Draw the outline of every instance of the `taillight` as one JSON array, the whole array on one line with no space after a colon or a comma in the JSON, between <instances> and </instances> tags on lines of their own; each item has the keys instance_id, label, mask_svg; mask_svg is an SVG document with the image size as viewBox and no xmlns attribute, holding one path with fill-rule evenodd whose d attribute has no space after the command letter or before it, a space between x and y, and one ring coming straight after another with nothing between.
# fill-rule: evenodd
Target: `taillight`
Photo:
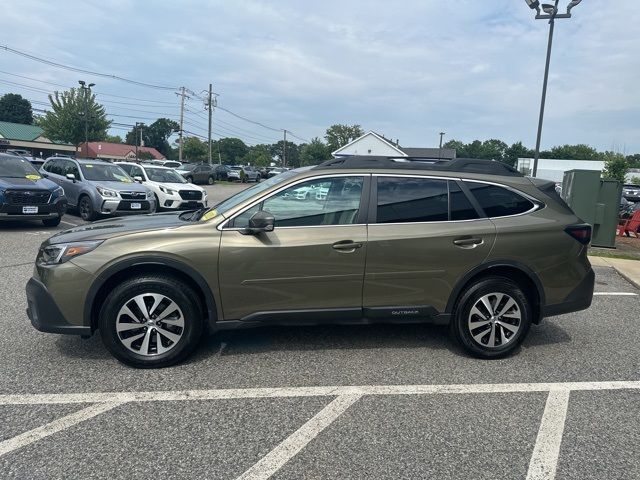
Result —
<instances>
[{"instance_id":1,"label":"taillight","mask_svg":"<svg viewBox=\"0 0 640 480\"><path fill-rule=\"evenodd\" d=\"M584 245L588 244L591 240L592 229L590 225L584 224L580 225L575 225L569 226L565 228L565 232L571 236L576 240Z\"/></svg>"}]
</instances>

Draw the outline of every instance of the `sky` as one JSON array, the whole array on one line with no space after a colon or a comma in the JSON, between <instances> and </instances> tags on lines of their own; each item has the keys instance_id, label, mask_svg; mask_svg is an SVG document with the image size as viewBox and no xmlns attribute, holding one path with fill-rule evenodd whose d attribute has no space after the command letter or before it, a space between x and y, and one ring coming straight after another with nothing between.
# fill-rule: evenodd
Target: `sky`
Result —
<instances>
[{"instance_id":1,"label":"sky","mask_svg":"<svg viewBox=\"0 0 640 480\"><path fill-rule=\"evenodd\" d=\"M116 124L111 133L123 135L136 120L150 123L158 117L179 118L180 100L174 90L143 87L114 79L73 72L30 60L4 50L5 46L70 66L168 87L186 87L195 94L186 100L185 130L206 136L207 113L199 96L212 82L219 106L277 130L288 129L296 143L324 135L326 128L334 123L357 124L400 142L405 147L437 147L440 131L446 132L445 141L454 138L465 142L495 138L534 147L549 26L520 0L384 0L265 1L251 0L161 1L109 0L93 1L7 0L3 6L3 34L0 40L0 94L15 92L35 101L34 108L46 108L47 92L75 85L80 78L96 84L94 91ZM573 10L573 18L556 22L542 145L542 149L561 144L585 143L599 149L640 154L640 10L634 0L585 0ZM249 144L270 143L281 139L282 133L247 122L217 108L213 113L214 136L237 136Z\"/></svg>"}]
</instances>

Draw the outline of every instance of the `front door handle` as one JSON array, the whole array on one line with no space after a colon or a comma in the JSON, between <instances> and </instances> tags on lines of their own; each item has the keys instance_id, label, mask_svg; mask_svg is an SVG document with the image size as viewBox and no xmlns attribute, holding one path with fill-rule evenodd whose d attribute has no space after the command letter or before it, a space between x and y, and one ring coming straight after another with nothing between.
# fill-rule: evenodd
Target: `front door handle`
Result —
<instances>
[{"instance_id":1,"label":"front door handle","mask_svg":"<svg viewBox=\"0 0 640 480\"><path fill-rule=\"evenodd\" d=\"M479 245L483 244L483 239L478 237L471 237L468 236L464 237L457 238L453 240L454 245L458 246L462 248L474 248Z\"/></svg>"},{"instance_id":2,"label":"front door handle","mask_svg":"<svg viewBox=\"0 0 640 480\"><path fill-rule=\"evenodd\" d=\"M363 246L363 242L354 242L350 240L344 240L336 242L332 245L332 248L342 253L351 253Z\"/></svg>"}]
</instances>

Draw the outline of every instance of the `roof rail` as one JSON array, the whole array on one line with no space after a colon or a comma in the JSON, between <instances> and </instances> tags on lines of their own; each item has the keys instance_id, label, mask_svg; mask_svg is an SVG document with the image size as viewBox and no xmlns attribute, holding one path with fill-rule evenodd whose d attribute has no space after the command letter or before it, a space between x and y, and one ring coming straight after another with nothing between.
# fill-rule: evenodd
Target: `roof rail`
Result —
<instances>
[{"instance_id":1,"label":"roof rail","mask_svg":"<svg viewBox=\"0 0 640 480\"><path fill-rule=\"evenodd\" d=\"M405 169L461 172L508 176L524 176L518 170L502 162L491 160L466 158L446 159L429 159L409 157L360 156L344 156L346 157L332 159L318 165L316 169L334 168L367 169Z\"/></svg>"}]
</instances>

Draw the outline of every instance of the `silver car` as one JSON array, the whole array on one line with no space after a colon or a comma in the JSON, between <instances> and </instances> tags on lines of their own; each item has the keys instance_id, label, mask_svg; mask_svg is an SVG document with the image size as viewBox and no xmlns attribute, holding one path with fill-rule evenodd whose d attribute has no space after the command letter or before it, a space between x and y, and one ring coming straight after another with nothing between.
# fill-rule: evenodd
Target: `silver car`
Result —
<instances>
[{"instance_id":1,"label":"silver car","mask_svg":"<svg viewBox=\"0 0 640 480\"><path fill-rule=\"evenodd\" d=\"M41 168L41 174L64 188L70 207L77 207L81 218L86 221L95 220L100 215L124 215L155 212L157 207L154 195L148 188L133 181L126 172L117 165L99 160L50 157Z\"/></svg>"},{"instance_id":2,"label":"silver car","mask_svg":"<svg viewBox=\"0 0 640 480\"><path fill-rule=\"evenodd\" d=\"M260 173L255 169L251 166L231 166L229 171L227 179L230 181L237 180L243 182L259 182L260 177Z\"/></svg>"}]
</instances>

